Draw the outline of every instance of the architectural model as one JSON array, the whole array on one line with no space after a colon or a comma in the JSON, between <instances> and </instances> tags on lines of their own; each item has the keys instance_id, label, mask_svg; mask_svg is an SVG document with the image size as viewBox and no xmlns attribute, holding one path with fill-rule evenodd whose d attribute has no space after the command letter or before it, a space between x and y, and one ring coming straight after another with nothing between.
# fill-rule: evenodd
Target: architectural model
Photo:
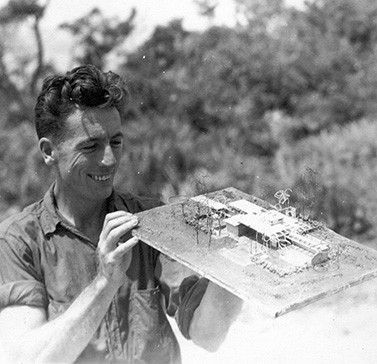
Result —
<instances>
[{"instance_id":1,"label":"architectural model","mask_svg":"<svg viewBox=\"0 0 377 364\"><path fill-rule=\"evenodd\" d=\"M339 235L314 220L305 220L296 214L295 207L289 205L287 199L287 190L275 194L279 199L278 204L274 205L234 188L230 187L224 189L188 198L177 199L174 203L138 213L139 225L132 233L141 241L155 248L165 255L191 269L194 273L207 278L243 299L251 302L267 314L277 317L377 276L377 251L373 250Z\"/></svg>"},{"instance_id":2,"label":"architectural model","mask_svg":"<svg viewBox=\"0 0 377 364\"><path fill-rule=\"evenodd\" d=\"M329 246L324 242L310 234L316 227L297 218L295 209L291 207L282 209L282 213L274 209L267 209L244 199L233 201L225 204L200 195L190 199L198 205L191 206L191 212L184 218L188 224L196 225L201 230L213 236L214 240L221 237L228 236L242 244L248 245L247 249L249 253L250 260L261 265L272 272L281 275L291 274L329 260ZM190 207L184 210L189 211ZM245 258L240 255L240 259Z\"/></svg>"}]
</instances>

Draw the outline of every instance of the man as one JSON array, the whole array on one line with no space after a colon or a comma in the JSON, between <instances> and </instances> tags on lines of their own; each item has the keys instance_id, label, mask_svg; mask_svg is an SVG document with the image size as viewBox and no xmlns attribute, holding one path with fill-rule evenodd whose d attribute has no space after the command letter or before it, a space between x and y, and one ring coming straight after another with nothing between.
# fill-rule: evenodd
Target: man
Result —
<instances>
[{"instance_id":1,"label":"man","mask_svg":"<svg viewBox=\"0 0 377 364\"><path fill-rule=\"evenodd\" d=\"M143 243L131 237L131 231L139 223L133 213L159 205L156 201L114 191L113 182L122 152L123 136L121 129L121 117L125 109L127 92L121 79L112 72L104 73L92 66L81 66L62 76L49 77L45 81L35 109L35 125L44 162L54 170L57 178L43 199L3 222L0 227L0 339L11 362L75 362L180 363L179 346L165 315L165 306L170 314L174 314L183 335L209 350L215 350L223 339L241 304L240 300L207 280L191 276L172 286L172 278L169 274L180 269L177 264Z\"/></svg>"}]
</instances>

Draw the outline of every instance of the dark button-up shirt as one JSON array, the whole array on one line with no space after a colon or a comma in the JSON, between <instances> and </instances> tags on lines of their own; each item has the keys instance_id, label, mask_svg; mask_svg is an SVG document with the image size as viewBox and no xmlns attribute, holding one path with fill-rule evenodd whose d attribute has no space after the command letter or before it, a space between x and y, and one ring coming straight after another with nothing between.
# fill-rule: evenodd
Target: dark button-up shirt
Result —
<instances>
[{"instance_id":1,"label":"dark button-up shirt","mask_svg":"<svg viewBox=\"0 0 377 364\"><path fill-rule=\"evenodd\" d=\"M193 313L200 302L209 281L190 276L182 281L182 274L177 274L181 266L140 241L132 250L132 261L127 272L128 282L120 287L98 329L87 348L83 352L77 361L91 362L116 361L128 363L180 363L180 348L165 315L166 309L170 314L174 314L184 337L189 338L188 330ZM96 245L78 230L62 218L57 209L52 186L43 199L4 221L0 225L0 309L12 305L25 305L45 308L49 321L62 314L82 291L91 283L97 274L96 253ZM134 213L158 206L159 202L152 199L141 198L128 194L113 193L109 200L109 212L123 210ZM181 278L179 283L170 284L169 272Z\"/></svg>"}]
</instances>

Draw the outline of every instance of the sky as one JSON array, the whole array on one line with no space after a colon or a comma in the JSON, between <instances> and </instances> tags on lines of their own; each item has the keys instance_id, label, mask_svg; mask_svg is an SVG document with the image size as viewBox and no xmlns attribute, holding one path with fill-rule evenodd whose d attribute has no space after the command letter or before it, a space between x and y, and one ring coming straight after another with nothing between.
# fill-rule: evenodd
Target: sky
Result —
<instances>
[{"instance_id":1,"label":"sky","mask_svg":"<svg viewBox=\"0 0 377 364\"><path fill-rule=\"evenodd\" d=\"M43 20L42 27L46 43L48 46L47 57L53 57L60 67L66 68L70 68L70 59L69 54L61 50L74 47L70 39L69 33L58 29L58 25L65 22L70 22L86 14L95 7L98 7L105 16L112 17L116 17L121 20L126 19L129 15L132 8L135 7L137 12L135 21L136 27L132 35L127 41L128 47L135 47L152 33L156 25L162 25L166 24L173 19L182 18L184 28L190 30L199 30L205 28L207 24L207 20L199 16L197 6L193 0L85 0L67 1L55 0L51 0L47 11ZM216 16L216 24L232 25L234 10L232 0L220 0ZM56 54L60 54L60 58L56 60Z\"/></svg>"},{"instance_id":2,"label":"sky","mask_svg":"<svg viewBox=\"0 0 377 364\"><path fill-rule=\"evenodd\" d=\"M52 60L59 69L66 70L72 66L71 55L74 50L74 43L70 34L66 31L59 29L59 25L65 22L71 22L90 12L94 7L98 7L106 17L116 17L120 20L125 20L129 15L131 10L134 6L137 11L135 22L136 26L131 37L127 39L127 47L134 48L149 36L157 25L164 25L173 19L182 18L185 30L202 30L208 25L208 20L198 14L198 7L194 0L63 0L51 0L46 12L41 22L42 34L45 43L46 61ZM219 0L219 4L216 10L214 24L221 25L233 25L235 21L235 12L233 0ZM304 0L287 0L288 3L295 5L300 4ZM9 0L0 0L0 7L6 4ZM21 51L22 43L21 38L18 45Z\"/></svg>"},{"instance_id":3,"label":"sky","mask_svg":"<svg viewBox=\"0 0 377 364\"><path fill-rule=\"evenodd\" d=\"M112 16L126 17L133 6L137 9L137 21L142 25L147 27L159 24L165 24L170 20L174 18L184 18L185 26L192 29L200 27L204 25L204 21L198 16L197 6L193 0L98 0L83 0L69 1L51 0L48 12L46 15L48 17L47 22L51 24L57 23L78 17L88 12L94 7L99 7L105 15ZM217 10L218 16L223 23L229 23L229 16L233 11L232 0L221 0Z\"/></svg>"}]
</instances>

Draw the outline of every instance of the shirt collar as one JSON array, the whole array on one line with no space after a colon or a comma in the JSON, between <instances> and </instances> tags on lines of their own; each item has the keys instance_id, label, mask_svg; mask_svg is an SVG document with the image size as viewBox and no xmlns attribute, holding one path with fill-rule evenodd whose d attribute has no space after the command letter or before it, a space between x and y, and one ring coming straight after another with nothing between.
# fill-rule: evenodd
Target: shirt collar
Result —
<instances>
[{"instance_id":1,"label":"shirt collar","mask_svg":"<svg viewBox=\"0 0 377 364\"><path fill-rule=\"evenodd\" d=\"M113 189L113 190L108 200L108 213L121 210L128 211L129 211L129 208L124 200L118 192Z\"/></svg>"},{"instance_id":2,"label":"shirt collar","mask_svg":"<svg viewBox=\"0 0 377 364\"><path fill-rule=\"evenodd\" d=\"M61 221L61 220L57 212L56 206L56 202L54 192L55 183L53 183L48 190L45 195L43 199L43 206L40 219L41 226L45 234L51 233L55 232L57 226Z\"/></svg>"},{"instance_id":3,"label":"shirt collar","mask_svg":"<svg viewBox=\"0 0 377 364\"><path fill-rule=\"evenodd\" d=\"M43 206L40 219L41 226L45 234L54 233L58 225L63 222L57 210L56 199L54 193L55 181L50 187L46 193L43 199ZM113 212L115 211L127 209L124 203L119 197L117 192L113 188L113 190L108 200L108 212Z\"/></svg>"}]
</instances>

